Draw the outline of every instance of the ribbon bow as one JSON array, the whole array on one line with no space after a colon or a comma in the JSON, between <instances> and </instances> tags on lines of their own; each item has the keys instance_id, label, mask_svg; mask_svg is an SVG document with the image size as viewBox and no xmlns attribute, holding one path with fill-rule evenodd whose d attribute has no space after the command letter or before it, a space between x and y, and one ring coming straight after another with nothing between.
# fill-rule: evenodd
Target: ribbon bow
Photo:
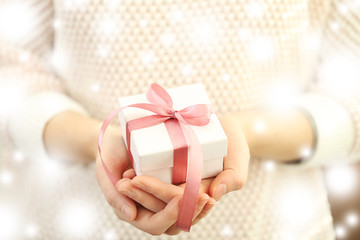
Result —
<instances>
[{"instance_id":1,"label":"ribbon bow","mask_svg":"<svg viewBox=\"0 0 360 240\"><path fill-rule=\"evenodd\" d=\"M133 104L125 107L135 107L150 111L155 113L159 116L164 117L160 119L163 122L171 118L178 119L181 123L186 124L198 126L203 126L209 123L210 119L211 109L210 105L206 104L196 104L185 108L179 111L173 109L173 102L171 97L164 88L157 84L153 83L150 87L146 95L148 100L151 103L143 103ZM122 109L118 111L117 112L121 111Z\"/></svg>"},{"instance_id":2,"label":"ribbon bow","mask_svg":"<svg viewBox=\"0 0 360 240\"><path fill-rule=\"evenodd\" d=\"M111 182L115 185L119 179L116 179L104 163L101 153L101 146L103 137L108 126L112 120L119 112L128 107L134 107L150 111L156 114L132 120L127 122L126 131L127 146L130 157L133 162L133 158L130 149L130 137L131 131L164 123L166 127L173 145L174 149L173 183L180 183L186 181L183 198L181 204L177 222L177 227L188 232L190 229L196 205L201 179L202 171L203 157L200 144L194 132L188 125L203 126L209 123L212 110L210 105L206 104L195 104L178 111L173 108L173 102L171 97L166 90L157 84L152 83L146 95L147 98L150 103L138 103L129 105L118 109L112 112L105 120L100 130L98 141L98 148L100 157L105 171Z\"/></svg>"}]
</instances>

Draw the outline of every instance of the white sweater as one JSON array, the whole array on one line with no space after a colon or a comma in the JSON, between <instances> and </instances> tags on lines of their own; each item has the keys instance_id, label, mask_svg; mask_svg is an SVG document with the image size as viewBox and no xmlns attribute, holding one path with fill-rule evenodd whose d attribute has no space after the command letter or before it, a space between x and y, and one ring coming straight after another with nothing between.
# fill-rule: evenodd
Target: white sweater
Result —
<instances>
[{"instance_id":1,"label":"white sweater","mask_svg":"<svg viewBox=\"0 0 360 240\"><path fill-rule=\"evenodd\" d=\"M215 109L219 114L253 108L262 105L276 107L292 104L302 109L312 123L316 137L316 147L310 158L304 158L301 164L288 166L251 159L247 186L242 190L225 196L208 217L192 229L191 234L180 234L177 239L217 239L224 237L231 239L286 239L290 236L297 236L301 239L333 239L332 223L322 176L316 167L333 162L352 162L360 159L360 99L355 93L360 90L358 65L360 50L360 3L349 1L261 1L207 0L185 1L147 0L129 1L94 0L68 1L33 0L24 2L2 0L0 4L0 130L2 155L1 166L14 175L12 185L0 189L6 193L5 201L22 207L22 217L13 239L24 239L26 224L38 226L35 239L111 239L113 235L125 239L150 239L148 235L116 219L97 185L92 166L59 165L48 159L43 146L42 137L44 126L55 114L70 109L103 120L108 113L117 106L117 97L145 92L152 81L167 87L199 82L204 84ZM17 163L24 153L26 161L17 165L12 158L12 149Z\"/></svg>"}]
</instances>

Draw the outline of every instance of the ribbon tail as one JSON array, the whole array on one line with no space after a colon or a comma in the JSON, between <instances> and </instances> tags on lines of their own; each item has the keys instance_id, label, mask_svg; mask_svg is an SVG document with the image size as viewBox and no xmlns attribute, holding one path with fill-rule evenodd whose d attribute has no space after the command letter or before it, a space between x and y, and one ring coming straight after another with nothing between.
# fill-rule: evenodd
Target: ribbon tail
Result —
<instances>
[{"instance_id":1,"label":"ribbon tail","mask_svg":"<svg viewBox=\"0 0 360 240\"><path fill-rule=\"evenodd\" d=\"M101 147L104 135L107 128L111 122L118 114L120 112L127 107L123 107L116 110L109 114L103 123L100 130L98 140L98 149L100 158L104 169L108 177L115 186L118 180L111 172L107 167L102 157Z\"/></svg>"},{"instance_id":2,"label":"ribbon tail","mask_svg":"<svg viewBox=\"0 0 360 240\"><path fill-rule=\"evenodd\" d=\"M186 183L184 191L183 198L180 205L180 209L177 221L177 228L189 232L192 224L192 220L194 215L202 177L203 161L203 156L201 146L193 130L187 125L181 124L183 131L188 143L189 147L189 153L188 170Z\"/></svg>"}]
</instances>

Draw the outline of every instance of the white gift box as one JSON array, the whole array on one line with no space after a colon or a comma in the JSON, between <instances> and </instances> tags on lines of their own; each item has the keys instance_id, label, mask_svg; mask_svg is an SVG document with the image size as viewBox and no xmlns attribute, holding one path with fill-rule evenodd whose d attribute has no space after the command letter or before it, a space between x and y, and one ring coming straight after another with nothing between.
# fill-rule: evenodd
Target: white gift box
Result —
<instances>
[{"instance_id":1,"label":"white gift box","mask_svg":"<svg viewBox=\"0 0 360 240\"><path fill-rule=\"evenodd\" d=\"M137 175L146 174L157 178L165 182L172 183L173 154L174 149L170 138L164 123L146 128L131 131L130 146L130 150L134 160L133 165ZM206 178L215 176L223 170L223 157L225 157L227 152L227 138L216 114L211 114L209 123L204 126L198 126L188 125L195 133L199 141L204 158L202 178ZM186 107L196 104L210 104L210 101L202 84L194 84L173 88L167 90L173 101L173 109L180 110ZM124 139L126 143L126 123L131 120L141 118L155 113L142 109L130 107L124 109L119 113L119 117L122 128ZM145 94L140 94L131 96L119 98L119 103L121 107L137 103L149 103Z\"/></svg>"}]
</instances>

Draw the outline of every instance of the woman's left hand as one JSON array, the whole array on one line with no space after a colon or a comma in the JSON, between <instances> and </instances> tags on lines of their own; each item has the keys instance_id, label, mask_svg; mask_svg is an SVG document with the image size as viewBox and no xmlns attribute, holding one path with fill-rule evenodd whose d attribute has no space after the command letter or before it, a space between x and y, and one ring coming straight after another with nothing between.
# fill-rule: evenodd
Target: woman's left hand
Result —
<instances>
[{"instance_id":1,"label":"woman's left hand","mask_svg":"<svg viewBox=\"0 0 360 240\"><path fill-rule=\"evenodd\" d=\"M235 114L228 114L220 117L221 124L228 138L228 150L227 155L224 159L223 170L220 174L213 178L202 179L200 188L200 192L204 196L199 200L203 205L201 212L196 212L192 224L194 225L207 215L218 200L225 194L235 190L239 190L244 186L246 181L249 161L250 157L249 148L240 124L239 120ZM122 180L118 182L116 186L118 191L140 204L144 207L154 212L161 211L161 206L165 207L168 202L175 197L183 194L185 184L175 185L163 182L153 177L144 175L136 176L134 170L130 169L124 173ZM164 233L172 235L182 232L176 228L176 223ZM209 194L210 198L206 196Z\"/></svg>"}]
</instances>

